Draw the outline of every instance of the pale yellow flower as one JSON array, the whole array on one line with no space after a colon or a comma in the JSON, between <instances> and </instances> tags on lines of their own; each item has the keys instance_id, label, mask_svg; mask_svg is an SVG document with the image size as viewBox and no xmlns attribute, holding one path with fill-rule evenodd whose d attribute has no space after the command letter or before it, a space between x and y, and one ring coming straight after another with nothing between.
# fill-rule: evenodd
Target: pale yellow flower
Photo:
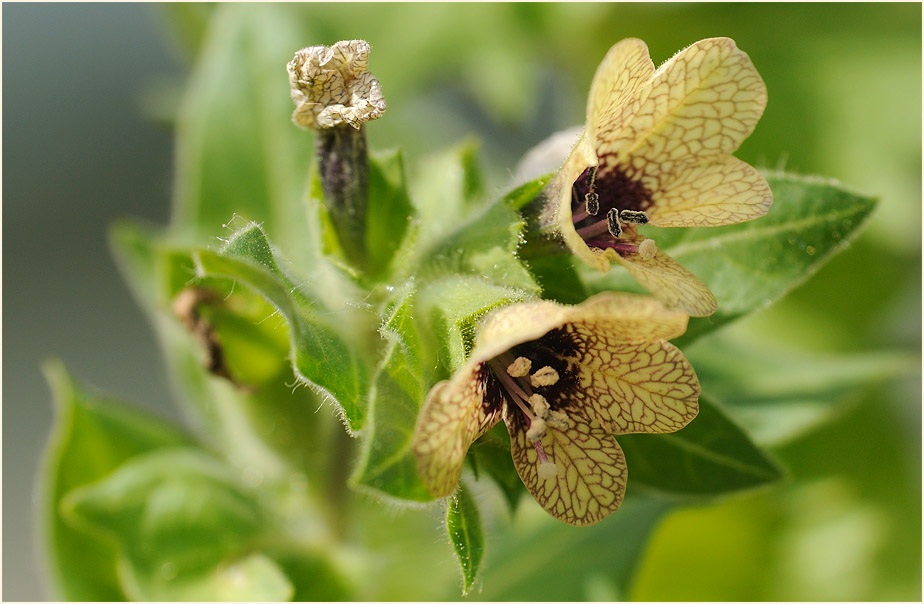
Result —
<instances>
[{"instance_id":1,"label":"pale yellow flower","mask_svg":"<svg viewBox=\"0 0 924 604\"><path fill-rule=\"evenodd\" d=\"M618 508L625 493L627 470L624 456L613 435L636 433L668 433L681 429L697 415L700 387L693 368L678 349L665 340L681 335L686 329L687 315L667 309L651 297L604 292L570 308L548 301L516 304L494 312L485 319L469 359L450 379L433 386L421 412L412 442L419 474L428 491L437 498L452 494L458 484L467 450L472 443L503 418L510 434L512 457L522 482L547 512L568 524L585 525L596 523Z\"/></svg>"},{"instance_id":2,"label":"pale yellow flower","mask_svg":"<svg viewBox=\"0 0 924 604\"><path fill-rule=\"evenodd\" d=\"M661 227L730 225L765 215L773 199L766 180L752 167L730 155L753 130L767 103L766 87L750 60L728 37L701 40L679 52L656 71L643 41L627 38L612 47L597 70L590 91L584 132L550 187L552 201L544 217L547 224L556 224L569 248L586 263L604 272L616 261L667 306L679 308L694 316L707 316L717 309L715 297L703 283L637 232L640 223Z\"/></svg>"}]
</instances>

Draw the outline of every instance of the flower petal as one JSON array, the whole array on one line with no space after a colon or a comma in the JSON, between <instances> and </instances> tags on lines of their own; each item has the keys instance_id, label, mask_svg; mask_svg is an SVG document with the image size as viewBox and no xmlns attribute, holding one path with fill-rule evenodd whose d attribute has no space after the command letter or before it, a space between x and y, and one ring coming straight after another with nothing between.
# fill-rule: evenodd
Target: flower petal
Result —
<instances>
[{"instance_id":1,"label":"flower petal","mask_svg":"<svg viewBox=\"0 0 924 604\"><path fill-rule=\"evenodd\" d=\"M540 460L535 445L527 440L525 425L516 414L505 418L511 437L511 453L520 478L534 497L549 514L569 524L580 526L595 524L617 509L624 498L627 475L626 463L621 449L613 437L598 426L592 426L586 417L577 409L571 416L573 426L562 431L549 426L539 441L548 460L556 465L557 474L547 479L539 475Z\"/></svg>"},{"instance_id":2,"label":"flower petal","mask_svg":"<svg viewBox=\"0 0 924 604\"><path fill-rule=\"evenodd\" d=\"M632 119L639 108L642 88L649 84L655 73L655 68L650 58L647 46L639 39L630 38L622 40L611 47L596 71L591 87L587 108L587 128L593 141L599 129L605 126L606 130L623 129Z\"/></svg>"},{"instance_id":3,"label":"flower petal","mask_svg":"<svg viewBox=\"0 0 924 604\"><path fill-rule=\"evenodd\" d=\"M557 225L557 229L568 248L583 261L604 273L610 271L611 263L599 250L589 248L573 226L571 205L573 184L588 167L597 165L597 160L593 146L590 142L592 136L584 130L565 162L548 186L546 195L549 200L549 207L540 219L543 224Z\"/></svg>"},{"instance_id":4,"label":"flower petal","mask_svg":"<svg viewBox=\"0 0 924 604\"><path fill-rule=\"evenodd\" d=\"M572 403L586 408L590 417L600 422L604 430L611 434L650 433L656 434L674 432L686 426L698 413L699 382L692 366L675 346L665 341L638 343L623 343L608 332L599 330L585 335L582 356L578 361L578 389L571 395Z\"/></svg>"},{"instance_id":5,"label":"flower petal","mask_svg":"<svg viewBox=\"0 0 924 604\"><path fill-rule=\"evenodd\" d=\"M680 309L692 316L703 317L714 313L717 308L717 302L711 291L694 275L681 266L661 250L657 250L653 256L644 256L637 254L622 256L611 250L607 250L607 256L625 267L636 280L669 308Z\"/></svg>"},{"instance_id":6,"label":"flower petal","mask_svg":"<svg viewBox=\"0 0 924 604\"><path fill-rule=\"evenodd\" d=\"M602 165L621 165L629 172L650 177L672 174L678 163L696 163L733 152L753 130L765 107L767 98L766 87L746 53L736 47L734 41L728 38L714 38L699 41L681 51L659 68L649 88L643 91L642 103L633 120L624 128L612 131L596 149Z\"/></svg>"},{"instance_id":7,"label":"flower petal","mask_svg":"<svg viewBox=\"0 0 924 604\"><path fill-rule=\"evenodd\" d=\"M686 331L688 316L680 311L668 309L660 302L649 296L625 293L604 292L589 298L583 303L570 309L567 321L575 326L581 337L602 333L606 333L609 339L624 342L667 340L678 337Z\"/></svg>"},{"instance_id":8,"label":"flower petal","mask_svg":"<svg viewBox=\"0 0 924 604\"><path fill-rule=\"evenodd\" d=\"M486 382L481 372L481 364L468 363L449 381L440 382L431 389L420 413L412 444L419 476L430 494L436 497L449 496L454 490L461 475L464 458L470 445L500 420L501 404L492 410L486 410L484 403Z\"/></svg>"},{"instance_id":9,"label":"flower petal","mask_svg":"<svg viewBox=\"0 0 924 604\"><path fill-rule=\"evenodd\" d=\"M756 169L732 156L725 156L706 164L686 166L669 182L663 184L663 190L652 189L653 204L648 211L649 224L661 227L690 226L718 226L739 223L766 215L772 202L772 193L766 180Z\"/></svg>"},{"instance_id":10,"label":"flower petal","mask_svg":"<svg viewBox=\"0 0 924 604\"><path fill-rule=\"evenodd\" d=\"M562 325L568 314L568 308L550 301L538 301L510 305L494 311L486 316L479 328L476 344L469 358L478 362L487 361L517 345L540 338L551 330Z\"/></svg>"}]
</instances>

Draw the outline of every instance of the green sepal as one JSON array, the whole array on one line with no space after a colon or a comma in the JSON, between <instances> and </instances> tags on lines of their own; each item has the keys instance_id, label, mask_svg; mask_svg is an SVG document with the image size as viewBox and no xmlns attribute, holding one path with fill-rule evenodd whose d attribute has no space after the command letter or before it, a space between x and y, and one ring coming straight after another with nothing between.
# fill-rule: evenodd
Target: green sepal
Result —
<instances>
[{"instance_id":1,"label":"green sepal","mask_svg":"<svg viewBox=\"0 0 924 604\"><path fill-rule=\"evenodd\" d=\"M198 250L193 253L198 275L202 277L222 277L242 282L257 291L273 304L289 324L291 335L291 358L297 377L323 394L327 394L340 405L346 422L353 432L362 428L365 415L365 394L368 387L368 371L365 362L357 349L332 322L334 318L318 297L310 294L306 288L297 286L280 268L273 251L259 226L251 223L239 231L230 239L222 251Z\"/></svg>"}]
</instances>

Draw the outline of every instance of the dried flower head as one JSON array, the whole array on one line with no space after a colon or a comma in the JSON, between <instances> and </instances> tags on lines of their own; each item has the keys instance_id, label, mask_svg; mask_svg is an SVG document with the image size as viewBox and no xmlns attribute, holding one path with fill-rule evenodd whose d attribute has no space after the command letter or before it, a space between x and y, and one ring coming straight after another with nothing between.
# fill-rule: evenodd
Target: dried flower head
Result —
<instances>
[{"instance_id":1,"label":"dried flower head","mask_svg":"<svg viewBox=\"0 0 924 604\"><path fill-rule=\"evenodd\" d=\"M661 301L695 316L707 316L716 310L716 299L706 286L638 232L638 226L647 224L660 227L728 225L760 217L767 213L773 197L766 181L754 168L730 155L753 130L765 107L767 98L765 85L747 55L729 38L704 39L682 50L656 71L643 41L629 38L614 45L598 68L591 87L584 132L551 185L551 204L545 214L545 222L556 225L570 249L582 260L606 273L613 261L622 265Z\"/></svg>"},{"instance_id":2,"label":"dried flower head","mask_svg":"<svg viewBox=\"0 0 924 604\"><path fill-rule=\"evenodd\" d=\"M521 480L545 510L562 521L576 525L595 524L621 505L628 475L624 456L613 435L636 433L667 433L681 429L697 415L700 387L693 368L678 349L666 341L686 331L687 315L667 309L651 297L603 292L572 308L545 301L512 305L489 314L479 331L477 343L466 363L451 378L432 387L419 417L413 441L419 475L432 496L449 496L457 486L467 448L503 418L510 434L512 456Z\"/></svg>"},{"instance_id":3,"label":"dried flower head","mask_svg":"<svg viewBox=\"0 0 924 604\"><path fill-rule=\"evenodd\" d=\"M292 98L296 105L292 120L298 125L307 129L327 129L342 124L348 124L358 129L363 122L377 119L384 113L386 106L379 82L367 69L370 45L364 40L337 41L333 46L310 46L297 51L294 58L287 64Z\"/></svg>"}]
</instances>

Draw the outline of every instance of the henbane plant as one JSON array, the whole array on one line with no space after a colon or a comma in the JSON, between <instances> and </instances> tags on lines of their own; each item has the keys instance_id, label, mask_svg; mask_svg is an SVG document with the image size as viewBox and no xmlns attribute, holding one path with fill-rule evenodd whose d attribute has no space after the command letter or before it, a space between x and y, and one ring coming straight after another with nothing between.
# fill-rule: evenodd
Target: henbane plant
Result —
<instances>
[{"instance_id":1,"label":"henbane plant","mask_svg":"<svg viewBox=\"0 0 924 604\"><path fill-rule=\"evenodd\" d=\"M774 483L784 471L738 424L734 406L719 404L684 351L697 339L781 296L843 245L873 208L873 201L818 180L756 170L730 155L758 122L767 94L753 63L728 37L696 42L655 71L642 41L616 43L593 79L583 135L526 183L495 196L485 191L470 147L439 155L410 187L402 154L369 149L365 129L385 113L388 84L372 76L369 43L353 40L299 50L287 67L297 129L279 118L284 99L269 96L278 147L259 150L253 164L297 163L315 148L305 196L299 196L273 168L266 204L236 206L223 220L233 231L217 241L213 207L224 199L191 194L166 231L123 222L113 232L114 247L132 287L153 319L191 420L188 431L91 399L57 365L47 368L62 414L48 457L45 499L48 555L61 597L77 599L442 599L459 595L455 584L421 579L403 591L375 551L387 544L397 566L418 547L429 557L456 553L466 594L480 579L484 596L492 596L491 568L506 556L485 546L485 526L511 537L497 548L514 548L557 531L582 531L575 539L624 547L625 564L616 571L624 588L650 528L673 506ZM742 259L773 257L773 270L740 273ZM533 517L519 537L509 528L536 509L527 492L552 516ZM99 553L93 577L81 572L80 550ZM238 73L233 49L212 68L214 73ZM655 237L651 227L710 226ZM797 253L788 242L794 235L814 251ZM214 177L246 183L232 171ZM652 295L633 293L637 279ZM444 529L449 548L432 536ZM628 268L608 272L611 260Z\"/></svg>"}]
</instances>

